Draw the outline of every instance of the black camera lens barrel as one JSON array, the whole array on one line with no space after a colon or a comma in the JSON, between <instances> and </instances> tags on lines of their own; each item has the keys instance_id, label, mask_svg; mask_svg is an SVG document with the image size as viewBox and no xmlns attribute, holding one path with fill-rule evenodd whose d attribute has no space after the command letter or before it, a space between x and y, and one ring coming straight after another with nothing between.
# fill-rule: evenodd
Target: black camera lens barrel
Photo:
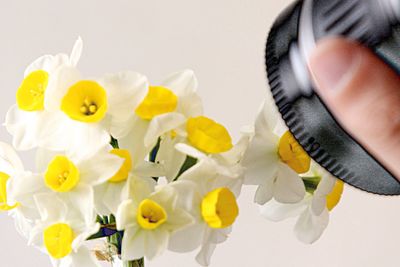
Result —
<instances>
[{"instance_id":1,"label":"black camera lens barrel","mask_svg":"<svg viewBox=\"0 0 400 267\"><path fill-rule=\"evenodd\" d=\"M295 2L280 15L274 24L269 35L266 48L266 65L269 83L274 98L282 117L295 137L312 158L334 175L345 182L365 191L377 194L388 195L400 195L400 183L391 173L350 135L339 124L315 92L313 83L307 67L307 61L318 40L330 36L342 36L359 42L371 49L398 73L400 69L400 0L300 0Z\"/></svg>"}]
</instances>

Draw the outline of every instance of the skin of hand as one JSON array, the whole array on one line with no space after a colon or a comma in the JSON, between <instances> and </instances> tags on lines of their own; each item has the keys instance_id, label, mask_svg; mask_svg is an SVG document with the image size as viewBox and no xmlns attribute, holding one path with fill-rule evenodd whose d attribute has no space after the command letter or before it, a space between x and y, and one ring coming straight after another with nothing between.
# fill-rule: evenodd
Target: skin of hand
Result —
<instances>
[{"instance_id":1,"label":"skin of hand","mask_svg":"<svg viewBox=\"0 0 400 267\"><path fill-rule=\"evenodd\" d=\"M310 58L309 68L317 88L318 93L338 121L343 127L400 180L400 77L371 51L359 44L351 41L339 38L330 38L319 41Z\"/></svg>"}]
</instances>

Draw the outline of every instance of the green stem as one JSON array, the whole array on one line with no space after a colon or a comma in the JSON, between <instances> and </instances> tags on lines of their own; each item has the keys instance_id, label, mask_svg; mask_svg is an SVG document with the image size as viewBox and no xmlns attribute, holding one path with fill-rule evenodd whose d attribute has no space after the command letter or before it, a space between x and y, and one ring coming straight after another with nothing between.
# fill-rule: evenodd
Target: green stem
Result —
<instances>
[{"instance_id":1,"label":"green stem","mask_svg":"<svg viewBox=\"0 0 400 267\"><path fill-rule=\"evenodd\" d=\"M146 266L144 264L144 260L143 258L138 260L132 261L127 261L123 262L123 267L142 267Z\"/></svg>"},{"instance_id":2,"label":"green stem","mask_svg":"<svg viewBox=\"0 0 400 267\"><path fill-rule=\"evenodd\" d=\"M161 138L158 138L157 142L155 146L152 150L149 155L149 161L155 163L158 151L159 151L160 146L161 142Z\"/></svg>"},{"instance_id":3,"label":"green stem","mask_svg":"<svg viewBox=\"0 0 400 267\"><path fill-rule=\"evenodd\" d=\"M111 139L110 144L114 149L118 149L119 147L119 145L118 140L111 136Z\"/></svg>"},{"instance_id":4,"label":"green stem","mask_svg":"<svg viewBox=\"0 0 400 267\"><path fill-rule=\"evenodd\" d=\"M307 192L311 194L313 194L317 188L319 183L320 183L321 179L321 178L317 176L315 177L302 177L303 182L305 186Z\"/></svg>"},{"instance_id":5,"label":"green stem","mask_svg":"<svg viewBox=\"0 0 400 267\"><path fill-rule=\"evenodd\" d=\"M178 177L175 177L174 181L178 180L179 177L185 172L192 167L197 163L197 159L189 156L187 156L185 161L182 166L177 176Z\"/></svg>"}]
</instances>

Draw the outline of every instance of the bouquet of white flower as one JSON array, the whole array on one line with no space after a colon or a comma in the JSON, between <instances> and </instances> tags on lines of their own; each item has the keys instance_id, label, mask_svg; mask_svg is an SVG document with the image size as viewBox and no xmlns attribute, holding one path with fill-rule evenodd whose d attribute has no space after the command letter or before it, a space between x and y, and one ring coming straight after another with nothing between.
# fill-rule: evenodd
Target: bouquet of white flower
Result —
<instances>
[{"instance_id":1,"label":"bouquet of white flower","mask_svg":"<svg viewBox=\"0 0 400 267\"><path fill-rule=\"evenodd\" d=\"M76 67L82 52L82 40L78 39L70 56L63 54L41 57L29 65L16 95L16 103L7 113L5 126L13 138L13 147L18 150L37 149L36 158L37 169L33 172L27 171L13 148L0 142L0 209L8 212L15 220L17 230L34 245L49 255L54 266L99 266L98 260L123 260L123 266L144 266L144 258L151 260L167 249L178 252L187 252L199 249L196 259L202 266L208 266L216 245L226 240L239 213L237 202L243 184L259 185L254 202L261 205L262 215L273 220L279 220L296 215L300 216L295 228L298 238L305 242L313 242L321 235L327 224L330 210L338 203L344 185L315 165L288 131L282 131L271 105L265 105L256 122L255 131L244 131L235 146L226 128L203 114L202 102L197 93L197 81L193 71L187 70L169 75L161 85L154 86L141 74L129 71L106 75L100 78L84 79ZM106 244L103 249L89 250L85 241L104 238ZM274 134L275 128L283 134L281 138Z\"/></svg>"}]
</instances>

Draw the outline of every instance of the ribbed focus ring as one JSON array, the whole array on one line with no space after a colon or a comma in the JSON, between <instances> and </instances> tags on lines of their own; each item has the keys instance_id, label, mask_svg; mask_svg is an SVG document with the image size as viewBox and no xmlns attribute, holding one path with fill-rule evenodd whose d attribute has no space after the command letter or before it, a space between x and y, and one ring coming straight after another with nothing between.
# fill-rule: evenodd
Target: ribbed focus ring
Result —
<instances>
[{"instance_id":1,"label":"ribbed focus ring","mask_svg":"<svg viewBox=\"0 0 400 267\"><path fill-rule=\"evenodd\" d=\"M370 47L377 45L386 36L390 34L390 28L388 24L388 19L381 6L377 0L334 0L330 1L318 0L313 0L313 21L314 33L317 40L323 37L341 35L358 41Z\"/></svg>"}]
</instances>

